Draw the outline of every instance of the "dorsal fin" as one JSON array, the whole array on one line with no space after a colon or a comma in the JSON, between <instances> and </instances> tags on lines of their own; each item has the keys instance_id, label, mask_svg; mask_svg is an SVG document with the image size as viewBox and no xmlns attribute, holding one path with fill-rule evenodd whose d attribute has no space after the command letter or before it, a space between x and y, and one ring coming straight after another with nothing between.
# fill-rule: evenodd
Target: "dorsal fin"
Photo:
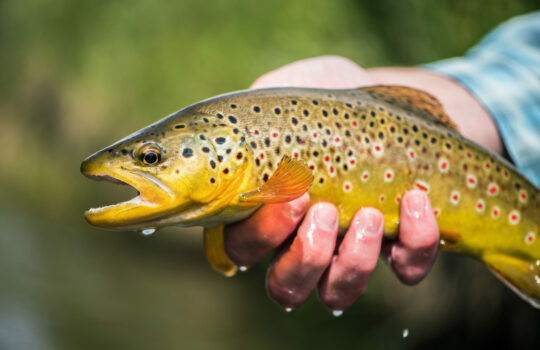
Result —
<instances>
[{"instance_id":1,"label":"dorsal fin","mask_svg":"<svg viewBox=\"0 0 540 350\"><path fill-rule=\"evenodd\" d=\"M440 102L433 96L423 91L411 87L392 85L380 85L376 86L366 87L360 89L369 93L374 98L385 102L392 105L400 107L419 116L427 120L454 130L458 130L457 126L448 116L445 112Z\"/></svg>"},{"instance_id":2,"label":"dorsal fin","mask_svg":"<svg viewBox=\"0 0 540 350\"><path fill-rule=\"evenodd\" d=\"M312 172L306 164L302 161L285 155L280 162L277 169L269 179L261 186L257 189L240 194L240 201L245 202L272 203L277 203L290 201L299 197L309 189L313 180Z\"/></svg>"}]
</instances>

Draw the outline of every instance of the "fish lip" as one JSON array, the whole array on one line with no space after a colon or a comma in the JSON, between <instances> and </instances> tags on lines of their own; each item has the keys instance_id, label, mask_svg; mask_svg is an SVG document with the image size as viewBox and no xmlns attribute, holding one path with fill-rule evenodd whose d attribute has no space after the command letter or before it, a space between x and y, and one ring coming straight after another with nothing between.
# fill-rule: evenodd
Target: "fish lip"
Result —
<instances>
[{"instance_id":1,"label":"fish lip","mask_svg":"<svg viewBox=\"0 0 540 350\"><path fill-rule=\"evenodd\" d=\"M161 216L162 212L166 212L169 208L174 199L174 194L170 188L153 175L141 171L126 169L121 167L112 169L106 166L83 162L81 166L81 173L90 179L96 181L105 181L117 184L126 185L130 186L137 191L137 195L129 200L99 207L90 208L84 212L84 216L87 222L91 225L112 230L137 229L145 224L153 221Z\"/></svg>"}]
</instances>

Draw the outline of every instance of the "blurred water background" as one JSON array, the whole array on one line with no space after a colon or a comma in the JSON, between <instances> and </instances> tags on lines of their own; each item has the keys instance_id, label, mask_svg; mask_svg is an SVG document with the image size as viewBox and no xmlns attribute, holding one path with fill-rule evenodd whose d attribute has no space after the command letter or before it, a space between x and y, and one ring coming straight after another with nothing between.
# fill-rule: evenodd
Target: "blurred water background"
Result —
<instances>
[{"instance_id":1,"label":"blurred water background","mask_svg":"<svg viewBox=\"0 0 540 350\"><path fill-rule=\"evenodd\" d=\"M401 285L381 260L364 297L340 318L334 318L313 296L292 315L284 312L267 298L264 286L265 262L232 279L222 278L206 265L199 229L165 229L148 238L132 232L109 232L89 227L81 216L84 209L129 198L134 192L124 186L91 182L79 174L79 162L91 153L144 126L191 103L221 93L246 88L258 75L294 60L325 54L341 54L364 66L413 65L462 54L502 20L540 8L539 0L369 1L278 0L274 1L233 0L229 1L2 0L0 6L0 349L312 349L325 348L385 349L482 347L540 348L540 315L492 276L480 263L441 252L430 276L417 287Z\"/></svg>"}]
</instances>

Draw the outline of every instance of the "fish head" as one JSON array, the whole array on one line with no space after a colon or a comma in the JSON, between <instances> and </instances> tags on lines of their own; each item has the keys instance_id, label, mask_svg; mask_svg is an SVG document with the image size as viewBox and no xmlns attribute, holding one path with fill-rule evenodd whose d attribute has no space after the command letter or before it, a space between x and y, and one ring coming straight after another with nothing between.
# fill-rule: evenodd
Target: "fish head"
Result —
<instances>
[{"instance_id":1,"label":"fish head","mask_svg":"<svg viewBox=\"0 0 540 350\"><path fill-rule=\"evenodd\" d=\"M251 163L251 154L244 138L225 127L210 130L196 127L197 123L187 122L179 123L176 118L171 117L148 127L90 156L81 163L81 173L92 179L130 185L138 191L138 195L130 200L116 204L90 209L85 212L85 218L92 225L109 229L124 229L141 230L171 225L191 226L223 223L220 214L235 201L239 193L253 186L255 181L254 168ZM234 218L229 212L226 216Z\"/></svg>"}]
</instances>

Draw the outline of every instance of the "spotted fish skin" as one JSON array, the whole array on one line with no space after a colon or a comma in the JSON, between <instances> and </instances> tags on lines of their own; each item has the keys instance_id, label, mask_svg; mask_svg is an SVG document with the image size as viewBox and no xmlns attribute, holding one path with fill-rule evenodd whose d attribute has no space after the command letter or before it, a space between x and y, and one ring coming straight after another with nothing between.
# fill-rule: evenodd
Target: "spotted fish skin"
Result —
<instances>
[{"instance_id":1,"label":"spotted fish skin","mask_svg":"<svg viewBox=\"0 0 540 350\"><path fill-rule=\"evenodd\" d=\"M215 151L216 173L220 183L230 183L242 166L247 163L257 186L270 179L284 155L303 160L313 172L314 180L309 192L312 203L323 201L335 203L340 215L340 231L344 232L356 211L363 206L377 207L385 216L385 236L395 238L398 233L400 199L407 190L418 188L428 193L441 231L441 249L469 255L483 261L501 278L522 296L538 308L540 299L540 246L539 233L540 196L538 190L503 159L468 140L450 128L451 124L439 110L436 102L429 104L430 96L413 89L406 90L410 95L391 97L394 90L376 89L328 90L293 88L275 88L240 92L216 97L188 107L141 131L137 136L140 143L150 139L160 144L183 133L208 142ZM223 210L236 221L252 213L246 210L242 215L231 215L239 207L236 202ZM414 108L416 101L409 97L419 95L428 102L427 108ZM199 144L193 151L196 157L204 152ZM209 219L213 224L226 221L223 215L218 219ZM120 143L112 146L119 149L126 146Z\"/></svg>"}]
</instances>

